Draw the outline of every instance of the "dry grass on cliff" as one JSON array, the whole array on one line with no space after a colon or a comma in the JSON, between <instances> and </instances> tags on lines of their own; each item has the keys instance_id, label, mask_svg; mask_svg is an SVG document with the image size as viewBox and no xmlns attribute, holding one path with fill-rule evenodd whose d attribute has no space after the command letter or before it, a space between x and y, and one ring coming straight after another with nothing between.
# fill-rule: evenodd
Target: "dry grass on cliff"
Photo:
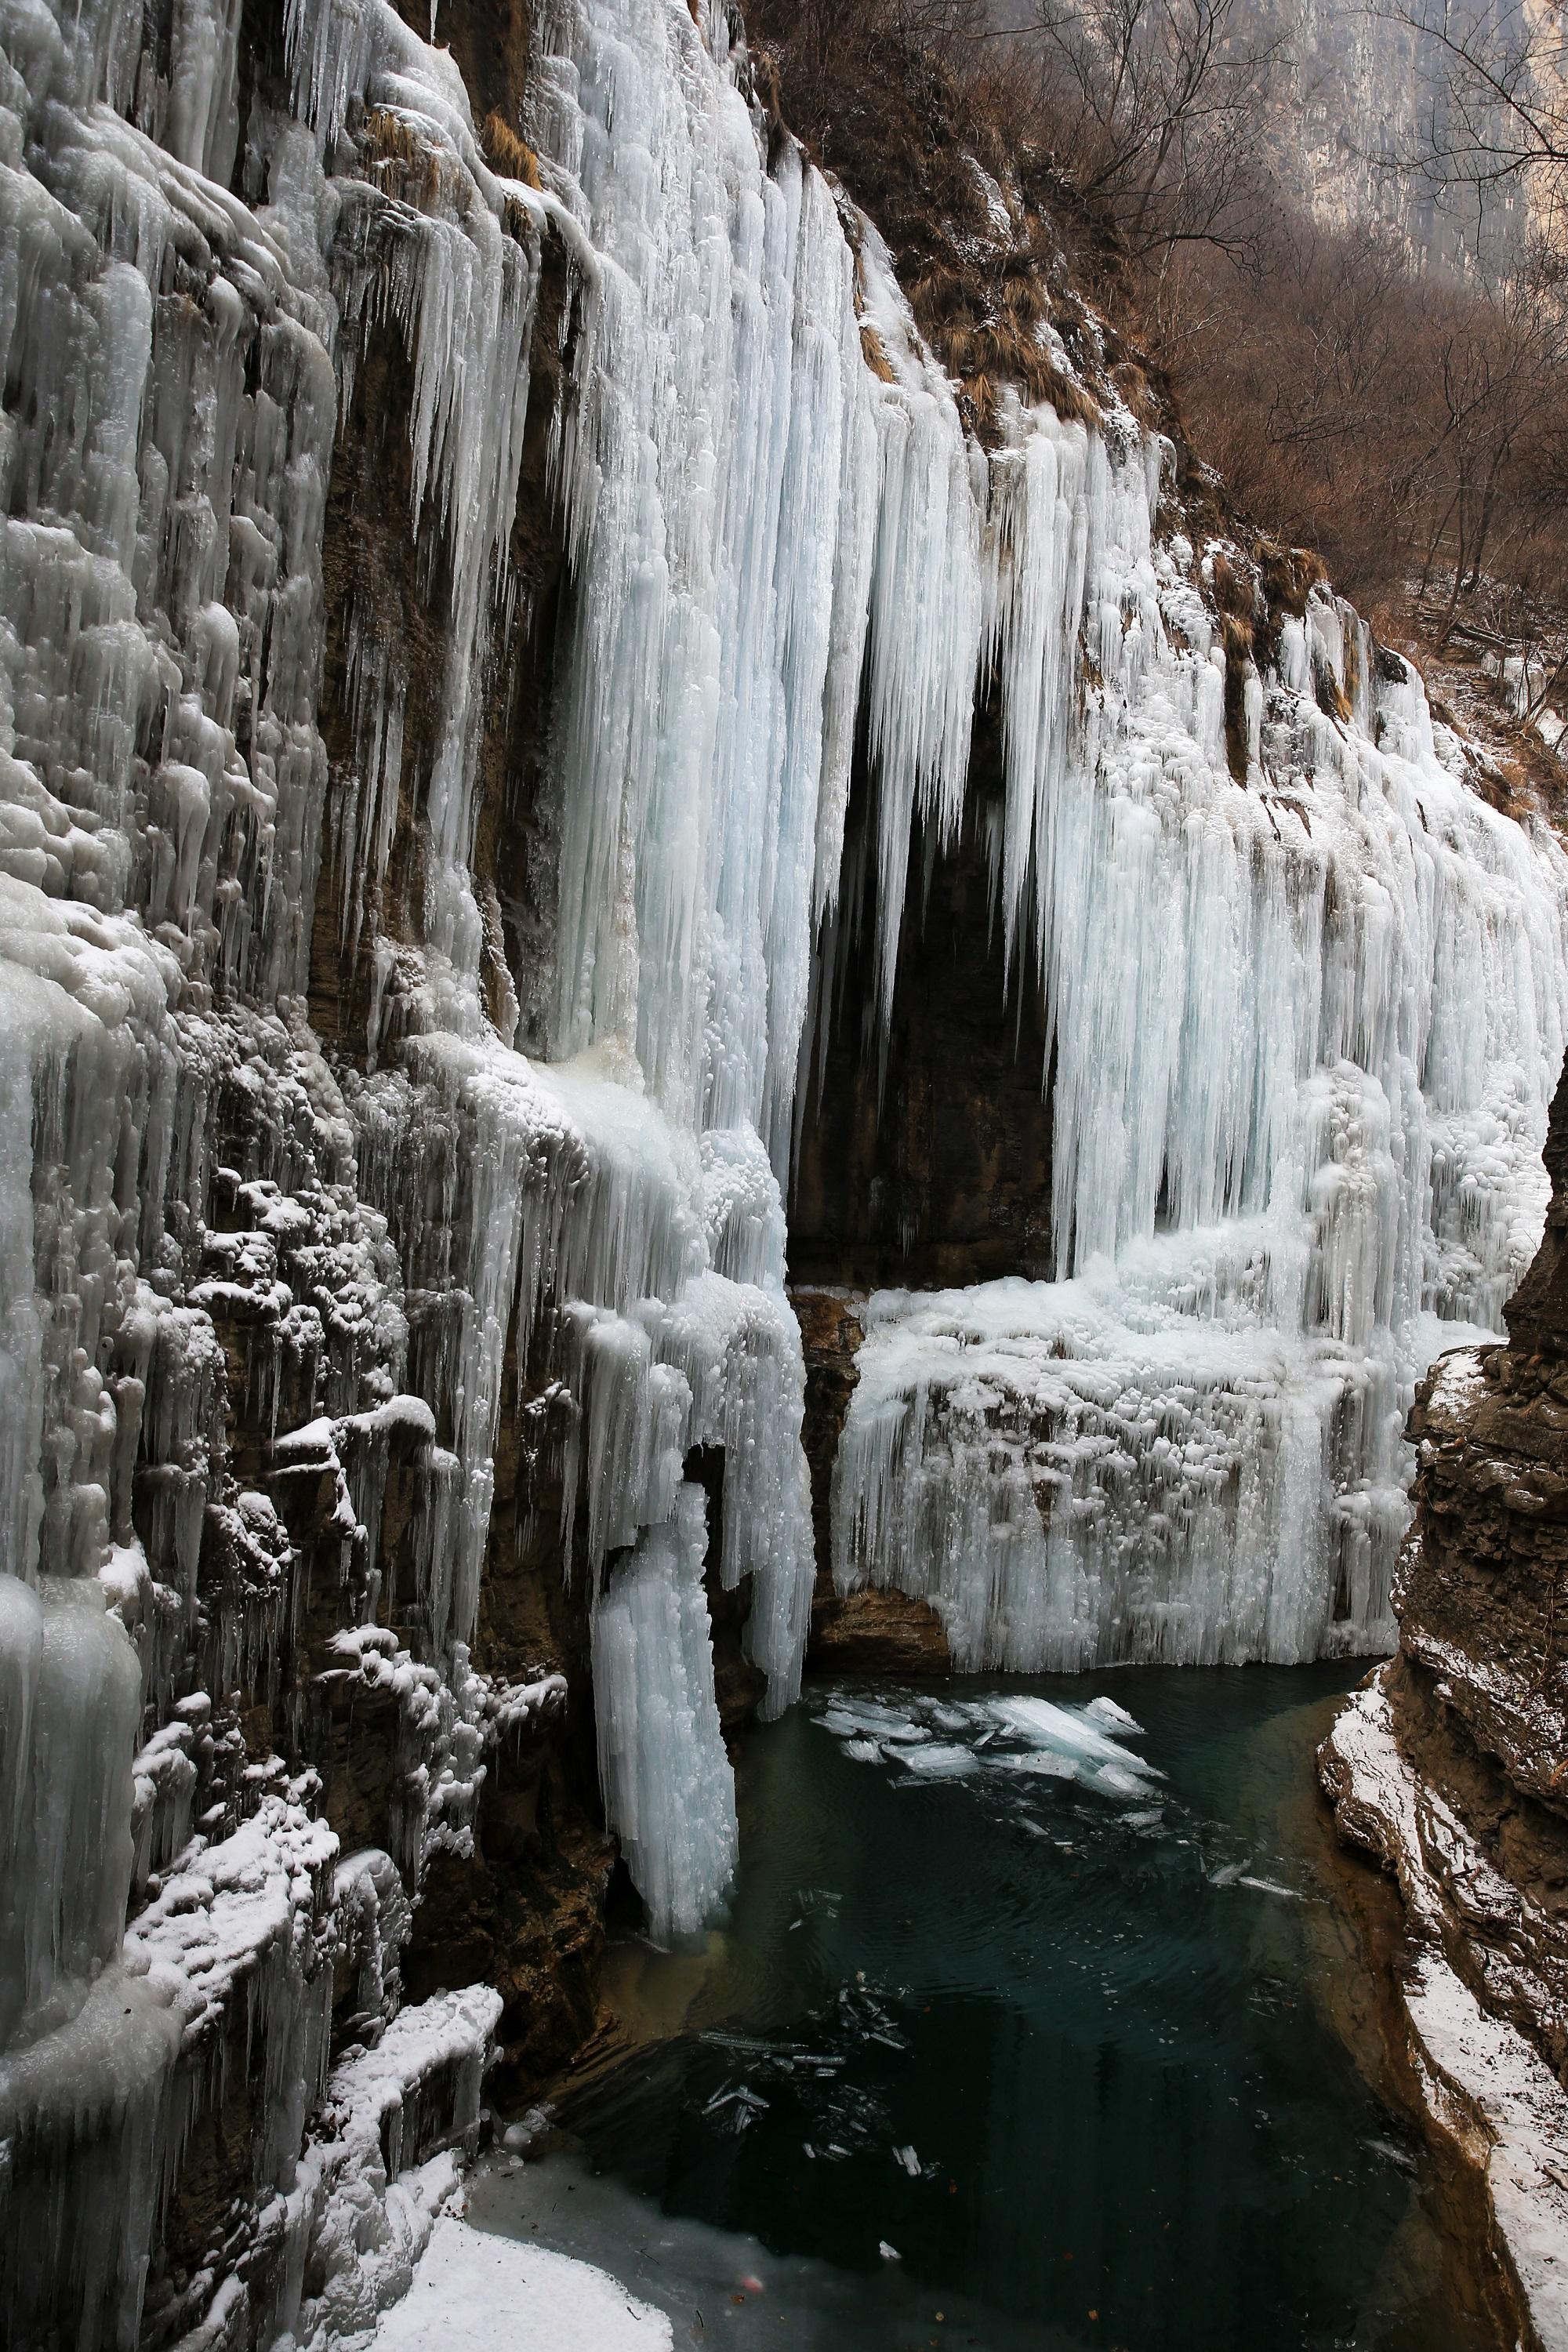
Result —
<instances>
[{"instance_id":1,"label":"dry grass on cliff","mask_svg":"<svg viewBox=\"0 0 1568 2352\"><path fill-rule=\"evenodd\" d=\"M1095 386L1109 377L1063 246L1058 223L1069 202L1044 159L1017 139L1004 78L955 77L943 58L942 34L953 32L952 10L921 11L928 37L917 42L907 30L908 10L879 0L862 9L830 13L809 0L760 0L746 12L759 84L782 119L875 222L891 250L919 329L958 386L970 424L984 437L993 426L1002 388L1016 383L1029 401L1050 401L1063 416L1099 422ZM1141 371L1131 371L1129 387L1147 405L1151 396ZM1047 183L1057 204L1040 201Z\"/></svg>"}]
</instances>

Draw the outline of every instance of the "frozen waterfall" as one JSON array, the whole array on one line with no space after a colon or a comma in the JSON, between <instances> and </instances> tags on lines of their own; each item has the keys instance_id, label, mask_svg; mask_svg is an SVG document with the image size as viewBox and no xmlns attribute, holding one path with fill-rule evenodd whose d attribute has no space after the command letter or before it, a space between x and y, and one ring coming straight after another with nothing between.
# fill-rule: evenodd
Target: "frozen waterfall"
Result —
<instances>
[{"instance_id":1,"label":"frozen waterfall","mask_svg":"<svg viewBox=\"0 0 1568 2352\"><path fill-rule=\"evenodd\" d=\"M996 459L986 549L988 610L1005 726L1006 800L997 880L1009 941L1029 932L1044 975L1052 1052L1054 1282L874 1297L835 1478L835 1581L890 1583L935 1603L962 1667L1072 1668L1122 1660L1289 1660L1393 1646L1392 1582L1411 1465L1403 1433L1415 1381L1442 1349L1500 1331L1502 1307L1535 1250L1548 1197L1540 1156L1568 1016L1563 928L1568 865L1553 835L1500 815L1465 784L1462 746L1433 727L1416 676L1321 590L1283 625L1275 668L1245 682L1247 790L1229 772L1223 653L1205 587L1214 559L1157 534L1158 445L1122 448L1015 413L1011 443ZM1093 682L1068 677L1072 646L1088 646Z\"/></svg>"},{"instance_id":2,"label":"frozen waterfall","mask_svg":"<svg viewBox=\"0 0 1568 2352\"><path fill-rule=\"evenodd\" d=\"M919 334L878 231L766 117L721 0L552 0L539 15L526 121L479 125L457 62L380 0L289 0L276 20L192 0L157 26L136 0L0 1L0 2335L130 2352L153 2294L161 2338L324 2344L396 2291L478 2108L500 1999L481 1986L404 2006L401 1960L433 1861L473 1861L489 1776L591 1701L605 1806L659 1936L698 1930L721 1908L734 1856L733 1787L714 1699L712 1601L745 1587L747 1650L774 1713L798 1692L815 1568L783 1186L852 792L873 794L879 1012L886 1018L915 837L950 842L963 824L975 707L995 696L1006 764L994 888L1010 952L1032 944L1050 1010L1057 1282L875 1300L837 1472L835 1571L931 1595L964 1664L1274 1654L1385 1641L1410 1382L1444 1341L1492 1327L1541 1223L1545 1107L1563 1045L1565 862L1552 841L1484 805L1409 672L1321 591L1245 683L1246 779L1231 772L1214 556L1160 527L1165 447L1107 395L1095 430L1005 395L984 447ZM154 2249L185 2145L227 2084L257 2101L230 2242L160 2273ZM486 1598L546 1559L584 1688L487 1620ZM369 1846L329 1769L335 1720L379 1727L388 1830ZM365 386L383 387L387 511L356 518L343 486ZM534 677L531 526L560 539L559 630ZM539 784L521 823L512 723L537 717ZM500 859L527 832L533 898Z\"/></svg>"}]
</instances>

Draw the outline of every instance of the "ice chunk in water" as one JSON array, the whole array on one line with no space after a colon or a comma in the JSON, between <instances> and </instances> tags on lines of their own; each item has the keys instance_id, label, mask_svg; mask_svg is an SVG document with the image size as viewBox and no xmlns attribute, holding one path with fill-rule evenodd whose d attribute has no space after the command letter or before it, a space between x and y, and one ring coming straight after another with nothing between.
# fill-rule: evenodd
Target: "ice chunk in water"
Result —
<instances>
[{"instance_id":1,"label":"ice chunk in water","mask_svg":"<svg viewBox=\"0 0 1568 2352\"><path fill-rule=\"evenodd\" d=\"M1134 1717L1108 1696L1101 1695L1090 1701L1085 1710L1086 1715L1104 1726L1135 1736L1142 1736L1142 1727Z\"/></svg>"},{"instance_id":2,"label":"ice chunk in water","mask_svg":"<svg viewBox=\"0 0 1568 2352\"><path fill-rule=\"evenodd\" d=\"M977 1772L983 1769L982 1762L970 1748L957 1744L935 1743L931 1745L898 1750L899 1759L910 1769L927 1779L956 1779Z\"/></svg>"},{"instance_id":3,"label":"ice chunk in water","mask_svg":"<svg viewBox=\"0 0 1568 2352\"><path fill-rule=\"evenodd\" d=\"M1123 1769L1133 1776L1163 1777L1142 1759L1122 1748L1084 1712L1070 1710L1040 1697L1003 1697L991 1702L994 1717L1009 1733L1033 1745L1098 1766Z\"/></svg>"},{"instance_id":4,"label":"ice chunk in water","mask_svg":"<svg viewBox=\"0 0 1568 2352\"><path fill-rule=\"evenodd\" d=\"M910 1729L910 1717L884 1703L840 1697L835 1700L819 1720L837 1737L869 1736L880 1738L896 1736Z\"/></svg>"}]
</instances>

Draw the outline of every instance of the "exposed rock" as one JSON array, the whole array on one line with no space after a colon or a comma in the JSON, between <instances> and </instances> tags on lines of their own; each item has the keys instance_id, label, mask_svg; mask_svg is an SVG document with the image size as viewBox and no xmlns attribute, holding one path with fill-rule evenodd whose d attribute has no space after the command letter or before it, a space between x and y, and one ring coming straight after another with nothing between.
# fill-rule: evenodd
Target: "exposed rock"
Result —
<instances>
[{"instance_id":1,"label":"exposed rock","mask_svg":"<svg viewBox=\"0 0 1568 2352\"><path fill-rule=\"evenodd\" d=\"M847 870L860 876L867 901L818 1016L826 1032L805 1100L790 1211L790 1266L795 1282L934 1286L1014 1275L1050 1274L1052 1089L1044 998L1030 956L1021 952L1009 971L995 908L990 839L999 828L1002 799L995 725L977 725L964 834L948 853L931 852L924 888L909 892L900 939L889 1032L879 1037L872 944L875 939L873 861L856 857L852 827Z\"/></svg>"},{"instance_id":2,"label":"exposed rock","mask_svg":"<svg viewBox=\"0 0 1568 2352\"><path fill-rule=\"evenodd\" d=\"M404 1968L405 1980L414 1999L467 1986L491 1985L502 2001L494 2094L504 2103L518 2099L553 2076L594 2031L598 2000L598 1969L605 1945L605 1905L616 1849L604 1833L574 1818L559 1832L552 1824L549 1774L529 1789L509 1790L503 1784L485 1805L482 1820L484 1862L477 1866L443 1855L430 1868Z\"/></svg>"},{"instance_id":3,"label":"exposed rock","mask_svg":"<svg viewBox=\"0 0 1568 2352\"><path fill-rule=\"evenodd\" d=\"M950 1647L941 1618L930 1604L890 1589L866 1588L844 1594L835 1592L832 1577L831 1498L834 1465L856 1377L855 1359L864 1336L854 1291L795 1288L791 1298L801 1326L806 1369L806 1410L803 1438L811 1474L817 1571L812 1610L808 1661L817 1670L867 1675L947 1675L952 1671Z\"/></svg>"},{"instance_id":4,"label":"exposed rock","mask_svg":"<svg viewBox=\"0 0 1568 2352\"><path fill-rule=\"evenodd\" d=\"M809 1660L818 1671L868 1676L947 1675L952 1671L948 1637L941 1618L930 1603L892 1590L868 1587L841 1595L835 1592L826 1578L820 1575L813 1604Z\"/></svg>"},{"instance_id":5,"label":"exposed rock","mask_svg":"<svg viewBox=\"0 0 1568 2352\"><path fill-rule=\"evenodd\" d=\"M1415 1519L1396 1582L1401 1652L1345 1709L1322 1751L1320 1767L1342 1833L1396 1877L1414 1955L1400 1982L1411 2040L1435 2124L1483 2170L1500 2256L1514 2287L1527 2342L1568 2345L1568 1668L1563 1656L1568 1514L1568 1083L1556 1096L1546 1156L1554 1191L1542 1248L1508 1311L1509 1346L1458 1349L1441 1360L1419 1391L1411 1426L1418 1449Z\"/></svg>"},{"instance_id":6,"label":"exposed rock","mask_svg":"<svg viewBox=\"0 0 1568 2352\"><path fill-rule=\"evenodd\" d=\"M853 1291L794 1287L790 1297L801 1327L806 1373L806 1402L803 1443L811 1474L813 1517L819 1590L831 1564L831 1490L835 1459L856 1378L855 1358L864 1337Z\"/></svg>"},{"instance_id":7,"label":"exposed rock","mask_svg":"<svg viewBox=\"0 0 1568 2352\"><path fill-rule=\"evenodd\" d=\"M1487 2230L1520 2342L1532 2352L1559 2352L1568 2342L1568 2096L1532 2040L1479 1998L1448 1954L1475 1961L1451 1903L1454 1883L1479 1882L1483 1908L1507 1910L1509 1897L1487 1879L1487 1859L1411 1762L1397 1705L1399 1666L1380 1667L1341 1715L1321 1754L1321 1771L1342 1835L1373 1854L1398 1883L1409 1942L1397 1976L1410 2066L1419 2085L1426 2121L1439 2148L1471 2166L1485 2189Z\"/></svg>"}]
</instances>

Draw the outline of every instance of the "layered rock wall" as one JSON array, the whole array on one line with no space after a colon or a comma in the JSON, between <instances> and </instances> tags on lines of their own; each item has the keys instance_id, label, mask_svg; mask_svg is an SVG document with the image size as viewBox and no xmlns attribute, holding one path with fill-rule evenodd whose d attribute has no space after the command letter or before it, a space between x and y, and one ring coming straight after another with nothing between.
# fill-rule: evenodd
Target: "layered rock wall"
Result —
<instances>
[{"instance_id":1,"label":"layered rock wall","mask_svg":"<svg viewBox=\"0 0 1568 2352\"><path fill-rule=\"evenodd\" d=\"M1351 1702L1322 1751L1321 1772L1342 1835L1392 1872L1402 1897L1408 1948L1394 1958L1406 2029L1430 2115L1485 2178L1499 2252L1530 2341L1568 2343L1568 1674L1563 1611L1568 1597L1568 1086L1557 1093L1545 1156L1554 1186L1543 1244L1507 1312L1509 1343L1446 1354L1419 1390L1411 1426L1417 1452L1414 1519L1395 1588L1400 1652Z\"/></svg>"}]
</instances>

